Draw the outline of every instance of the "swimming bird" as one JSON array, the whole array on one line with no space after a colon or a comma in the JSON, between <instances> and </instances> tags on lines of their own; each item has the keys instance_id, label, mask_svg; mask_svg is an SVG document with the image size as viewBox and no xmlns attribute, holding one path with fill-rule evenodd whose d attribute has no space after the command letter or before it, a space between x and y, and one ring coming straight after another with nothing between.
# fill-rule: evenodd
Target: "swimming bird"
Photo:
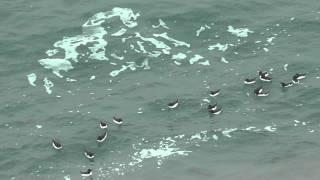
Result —
<instances>
[{"instance_id":1,"label":"swimming bird","mask_svg":"<svg viewBox=\"0 0 320 180\"><path fill-rule=\"evenodd\" d=\"M258 87L254 90L255 95L256 94L258 94L262 92L263 91L262 86L260 86Z\"/></svg>"},{"instance_id":2,"label":"swimming bird","mask_svg":"<svg viewBox=\"0 0 320 180\"><path fill-rule=\"evenodd\" d=\"M265 82L269 82L273 79L269 76L269 73L265 71L263 72L259 70L258 72L260 80Z\"/></svg>"},{"instance_id":3,"label":"swimming bird","mask_svg":"<svg viewBox=\"0 0 320 180\"><path fill-rule=\"evenodd\" d=\"M121 118L113 117L113 121L114 123L119 125L123 124L123 119Z\"/></svg>"},{"instance_id":4,"label":"swimming bird","mask_svg":"<svg viewBox=\"0 0 320 180\"><path fill-rule=\"evenodd\" d=\"M286 88L291 86L294 84L291 82L287 82L289 83L284 82L280 82L281 86L281 87Z\"/></svg>"},{"instance_id":5,"label":"swimming bird","mask_svg":"<svg viewBox=\"0 0 320 180\"><path fill-rule=\"evenodd\" d=\"M106 130L103 134L98 136L97 138L97 142L101 143L106 140L108 133L107 135L107 131Z\"/></svg>"},{"instance_id":6,"label":"swimming bird","mask_svg":"<svg viewBox=\"0 0 320 180\"><path fill-rule=\"evenodd\" d=\"M176 99L176 100L167 104L169 109L173 109L177 107L178 107L179 103L178 99Z\"/></svg>"},{"instance_id":7,"label":"swimming bird","mask_svg":"<svg viewBox=\"0 0 320 180\"><path fill-rule=\"evenodd\" d=\"M62 149L62 147L61 142L60 144L57 140L53 139L52 140L52 144L53 148L58 150Z\"/></svg>"},{"instance_id":8,"label":"swimming bird","mask_svg":"<svg viewBox=\"0 0 320 180\"><path fill-rule=\"evenodd\" d=\"M88 168L90 169L86 169L88 170L83 172L84 171L80 171L82 177L88 177L92 175L92 169Z\"/></svg>"},{"instance_id":9,"label":"swimming bird","mask_svg":"<svg viewBox=\"0 0 320 180\"><path fill-rule=\"evenodd\" d=\"M293 77L293 79L301 80L305 78L306 78L306 73L296 73Z\"/></svg>"},{"instance_id":10,"label":"swimming bird","mask_svg":"<svg viewBox=\"0 0 320 180\"><path fill-rule=\"evenodd\" d=\"M256 78L252 78L252 79L247 78L244 80L244 84L254 84L256 82Z\"/></svg>"},{"instance_id":11,"label":"swimming bird","mask_svg":"<svg viewBox=\"0 0 320 180\"><path fill-rule=\"evenodd\" d=\"M211 105L209 103L208 107L208 111L212 110L216 110L217 108L217 104Z\"/></svg>"},{"instance_id":12,"label":"swimming bird","mask_svg":"<svg viewBox=\"0 0 320 180\"><path fill-rule=\"evenodd\" d=\"M212 114L217 115L221 113L222 111L222 109L220 108L216 108L215 110L209 109L209 112Z\"/></svg>"},{"instance_id":13,"label":"swimming bird","mask_svg":"<svg viewBox=\"0 0 320 180\"><path fill-rule=\"evenodd\" d=\"M100 124L100 128L103 129L107 128L107 122L105 121L101 121Z\"/></svg>"},{"instance_id":14,"label":"swimming bird","mask_svg":"<svg viewBox=\"0 0 320 180\"><path fill-rule=\"evenodd\" d=\"M272 78L270 76L262 75L258 77L261 79L259 80L266 82L271 82Z\"/></svg>"},{"instance_id":15,"label":"swimming bird","mask_svg":"<svg viewBox=\"0 0 320 180\"><path fill-rule=\"evenodd\" d=\"M259 70L258 73L259 77L264 76L269 76L269 73L267 71L263 71Z\"/></svg>"},{"instance_id":16,"label":"swimming bird","mask_svg":"<svg viewBox=\"0 0 320 180\"><path fill-rule=\"evenodd\" d=\"M298 81L301 80L305 78L306 78L306 74L304 73L297 73L293 76L292 81L292 82L296 84L300 82Z\"/></svg>"},{"instance_id":17,"label":"swimming bird","mask_svg":"<svg viewBox=\"0 0 320 180\"><path fill-rule=\"evenodd\" d=\"M260 80L266 82L271 82L272 78L268 76L260 76Z\"/></svg>"},{"instance_id":18,"label":"swimming bird","mask_svg":"<svg viewBox=\"0 0 320 180\"><path fill-rule=\"evenodd\" d=\"M261 85L260 87L258 87L254 90L254 94L257 96L267 96L270 94L267 92L263 92L263 89Z\"/></svg>"},{"instance_id":19,"label":"swimming bird","mask_svg":"<svg viewBox=\"0 0 320 180\"><path fill-rule=\"evenodd\" d=\"M95 154L87 150L85 150L84 154L86 158L90 159L94 159L95 156L93 155Z\"/></svg>"},{"instance_id":20,"label":"swimming bird","mask_svg":"<svg viewBox=\"0 0 320 180\"><path fill-rule=\"evenodd\" d=\"M209 95L212 97L215 97L219 95L220 93L220 89L216 89L218 90L210 91Z\"/></svg>"}]
</instances>

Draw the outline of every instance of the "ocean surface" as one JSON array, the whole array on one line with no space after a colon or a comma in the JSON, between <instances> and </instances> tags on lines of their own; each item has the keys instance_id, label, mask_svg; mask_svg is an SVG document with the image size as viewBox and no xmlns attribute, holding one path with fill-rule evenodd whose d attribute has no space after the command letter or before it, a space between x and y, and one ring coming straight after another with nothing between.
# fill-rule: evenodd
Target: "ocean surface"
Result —
<instances>
[{"instance_id":1,"label":"ocean surface","mask_svg":"<svg viewBox=\"0 0 320 180\"><path fill-rule=\"evenodd\" d=\"M320 125L320 5L318 0L270 0L266 1L246 0L153 1L133 0L110 1L60 0L23 1L19 0L5 0L0 2L0 138L0 180L82 180L80 171L93 170L92 180L162 180L166 179L181 180L254 180L319 179ZM268 71L273 82L263 82L258 79L254 85L244 85L244 79L257 77L257 70ZM308 77L288 88L281 88L280 81L290 82L294 73L306 73ZM96 138L105 131L99 127L100 121L108 121L108 136L105 142L97 143ZM207 106L216 102L223 112L218 115L209 115ZM256 97L252 91L260 86L270 94L266 97ZM95 153L95 159L91 162L83 155L84 149ZM62 143L62 150L55 150L50 143L53 138ZM167 104L177 99L180 105L175 109L168 109ZM114 116L123 118L123 124L119 126L111 121ZM209 91L221 89L219 96L209 97Z\"/></svg>"}]
</instances>

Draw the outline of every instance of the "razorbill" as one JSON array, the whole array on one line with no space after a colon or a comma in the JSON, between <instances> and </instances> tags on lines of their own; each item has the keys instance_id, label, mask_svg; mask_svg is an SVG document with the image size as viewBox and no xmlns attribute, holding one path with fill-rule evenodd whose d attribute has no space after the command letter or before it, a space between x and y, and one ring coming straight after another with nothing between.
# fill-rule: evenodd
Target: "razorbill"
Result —
<instances>
[{"instance_id":1,"label":"razorbill","mask_svg":"<svg viewBox=\"0 0 320 180\"><path fill-rule=\"evenodd\" d=\"M212 97L215 97L219 95L220 93L220 89L216 89L218 90L210 91L209 95Z\"/></svg>"},{"instance_id":2,"label":"razorbill","mask_svg":"<svg viewBox=\"0 0 320 180\"><path fill-rule=\"evenodd\" d=\"M179 103L178 99L176 99L176 100L167 104L169 109L174 109L178 107Z\"/></svg>"},{"instance_id":3,"label":"razorbill","mask_svg":"<svg viewBox=\"0 0 320 180\"><path fill-rule=\"evenodd\" d=\"M90 168L86 171L82 171L80 172L82 177L88 177L92 175L92 170Z\"/></svg>"},{"instance_id":4,"label":"razorbill","mask_svg":"<svg viewBox=\"0 0 320 180\"><path fill-rule=\"evenodd\" d=\"M61 142L60 144L57 140L53 139L52 140L52 144L53 148L58 150L62 149L62 147Z\"/></svg>"},{"instance_id":5,"label":"razorbill","mask_svg":"<svg viewBox=\"0 0 320 180\"><path fill-rule=\"evenodd\" d=\"M103 129L107 128L107 122L105 121L101 121L100 124L100 128Z\"/></svg>"},{"instance_id":6,"label":"razorbill","mask_svg":"<svg viewBox=\"0 0 320 180\"><path fill-rule=\"evenodd\" d=\"M103 134L98 136L97 138L97 142L101 143L102 142L106 140L108 134L106 130Z\"/></svg>"},{"instance_id":7,"label":"razorbill","mask_svg":"<svg viewBox=\"0 0 320 180\"><path fill-rule=\"evenodd\" d=\"M252 78L252 79L247 78L244 80L244 84L254 84L256 82L256 78Z\"/></svg>"}]
</instances>

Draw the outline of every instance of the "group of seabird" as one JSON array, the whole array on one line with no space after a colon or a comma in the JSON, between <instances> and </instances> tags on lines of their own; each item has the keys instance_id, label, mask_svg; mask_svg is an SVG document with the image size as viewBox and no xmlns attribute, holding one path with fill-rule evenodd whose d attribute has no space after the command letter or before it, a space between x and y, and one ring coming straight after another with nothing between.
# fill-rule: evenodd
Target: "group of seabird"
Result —
<instances>
[{"instance_id":1,"label":"group of seabird","mask_svg":"<svg viewBox=\"0 0 320 180\"><path fill-rule=\"evenodd\" d=\"M307 76L303 73L296 73L293 77L291 82L281 82L280 81L281 87L286 88L292 86L293 84L297 84L303 79ZM99 125L101 129L105 130L102 134L97 136L97 142L100 143L104 142L107 138L108 134L107 129L108 125L107 121L101 121ZM214 104L209 104L207 108L209 113L213 115L217 115L221 113L222 112L222 108L218 106L217 102ZM268 72L264 71L258 71L258 75L260 80L263 82L271 82L272 78ZM262 86L255 88L253 92L257 96L267 96L269 95L269 91L264 90ZM52 145L54 149L59 150L63 147L61 143L55 139L52 139ZM171 109L176 109L179 105L179 101L177 98L176 100L167 104L168 108ZM90 160L93 160L95 156L94 153L87 150L85 150L84 153L85 157ZM90 168L85 171L80 172L82 177L88 177L92 176L92 168L91 170ZM248 78L244 79L244 84L255 84L257 79L256 77L254 78ZM209 96L212 97L216 97L220 94L221 90L217 89L218 90L213 90L209 92ZM122 118L113 117L113 120L112 120L115 124L120 125L124 122Z\"/></svg>"},{"instance_id":2,"label":"group of seabird","mask_svg":"<svg viewBox=\"0 0 320 180\"><path fill-rule=\"evenodd\" d=\"M107 121L101 121L99 125L101 129L103 129L105 130L102 134L98 135L96 140L98 143L102 143L103 142L107 139L108 133L107 129L108 125ZM57 150L61 150L63 146L62 145L57 139L53 138L52 141L52 147ZM91 161L95 158L95 154L92 152L86 149L85 151L84 149L84 156ZM80 171L82 177L88 177L92 176L92 168L91 170L90 168L85 171ZM116 124L119 125L123 124L123 119L121 118L115 117L114 116L112 121Z\"/></svg>"},{"instance_id":3,"label":"group of seabird","mask_svg":"<svg viewBox=\"0 0 320 180\"><path fill-rule=\"evenodd\" d=\"M222 108L220 107L218 107L217 103L213 105L210 105L209 103L208 107L208 111L211 115L212 114L216 115L221 113L222 112ZM178 107L179 105L179 101L177 98L176 100L167 104L168 108L170 109L174 109ZM219 95L221 90L219 89L215 90L209 92L209 96L214 97L215 97Z\"/></svg>"},{"instance_id":4,"label":"group of seabird","mask_svg":"<svg viewBox=\"0 0 320 180\"><path fill-rule=\"evenodd\" d=\"M305 73L296 73L292 78L292 82L285 82L281 81L280 84L282 88L286 88L292 86L293 84L297 84L303 79L307 76L306 75ZM267 71L263 71L259 70L258 73L259 79L263 82L270 82L272 81L272 77L270 75ZM265 91L262 86L260 86L256 88L255 87L254 91L253 91L256 96L267 96L269 95L269 91ZM245 79L244 80L244 84L255 84L257 78L251 78L253 79L247 78Z\"/></svg>"},{"instance_id":5,"label":"group of seabird","mask_svg":"<svg viewBox=\"0 0 320 180\"><path fill-rule=\"evenodd\" d=\"M304 73L296 73L292 78L292 82L280 82L282 87L284 87L284 88L292 86L293 84L297 84L301 82L299 81L306 78L306 74Z\"/></svg>"}]
</instances>

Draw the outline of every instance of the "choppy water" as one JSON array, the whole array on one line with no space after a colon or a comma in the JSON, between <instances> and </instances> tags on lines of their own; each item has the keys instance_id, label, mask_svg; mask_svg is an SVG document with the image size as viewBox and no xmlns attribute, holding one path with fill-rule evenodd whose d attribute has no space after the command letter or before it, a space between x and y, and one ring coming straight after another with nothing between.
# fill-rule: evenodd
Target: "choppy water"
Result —
<instances>
[{"instance_id":1,"label":"choppy water","mask_svg":"<svg viewBox=\"0 0 320 180\"><path fill-rule=\"evenodd\" d=\"M320 64L318 59L320 43L320 11L318 1L285 0L281 1L202 1L149 1L123 1L119 2L91 1L1 1L0 62L1 101L0 118L0 171L1 179L81 179L79 171L93 168L93 179L269 179L319 179L319 150ZM254 85L243 85L243 79L255 77L258 69L269 71L273 78L273 83L263 83L259 81ZM285 90L280 87L279 81L289 81L296 72L307 73L307 78L299 84ZM96 137L104 131L98 127L101 120L108 120L108 139L102 144L96 144ZM217 103L223 110L222 115L210 116L207 112L207 105ZM270 97L255 97L252 90L260 85L270 92ZM88 161L83 154L84 148L97 153L94 162ZM57 138L64 146L60 152L51 147L51 138ZM180 99L180 106L174 110L167 110L167 103L176 99ZM114 115L124 118L124 123L120 128L111 122ZM221 88L221 94L215 98L210 97L208 91Z\"/></svg>"}]
</instances>

